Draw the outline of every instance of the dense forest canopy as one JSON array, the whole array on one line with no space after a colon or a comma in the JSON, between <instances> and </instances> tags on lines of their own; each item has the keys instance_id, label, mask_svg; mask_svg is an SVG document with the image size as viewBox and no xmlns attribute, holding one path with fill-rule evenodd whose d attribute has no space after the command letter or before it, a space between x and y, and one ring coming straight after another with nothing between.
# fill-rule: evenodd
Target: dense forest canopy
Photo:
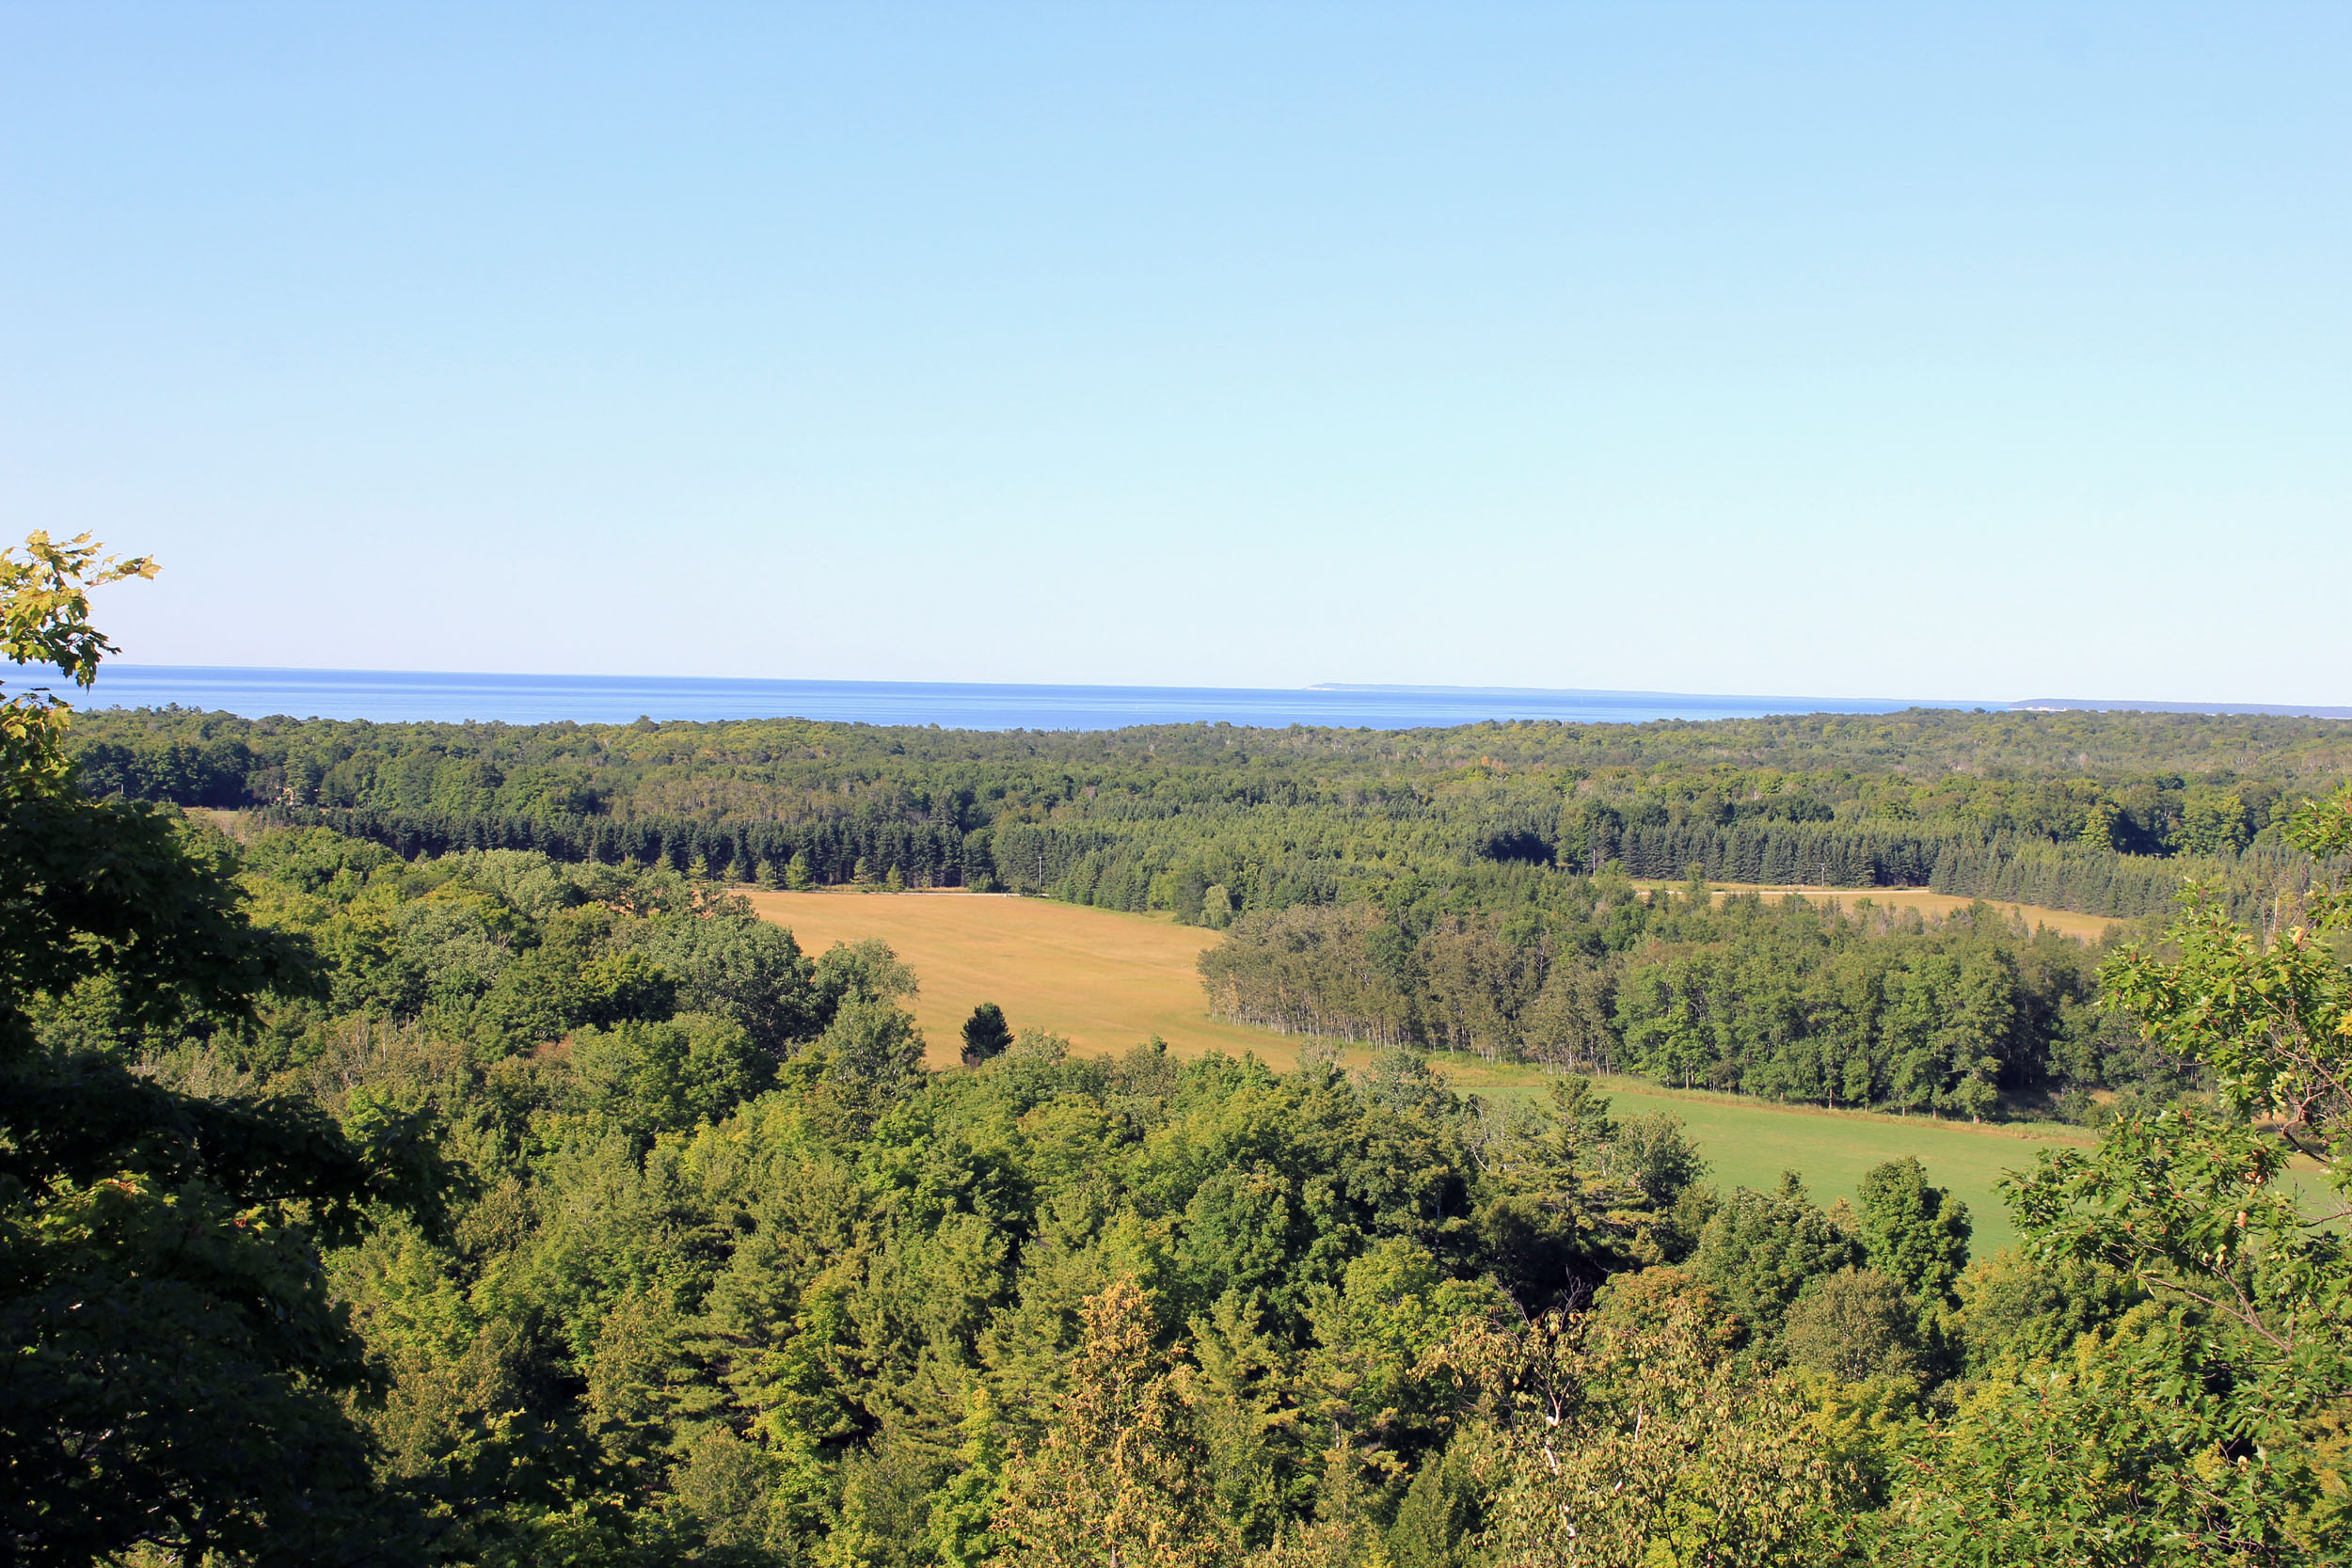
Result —
<instances>
[{"instance_id":1,"label":"dense forest canopy","mask_svg":"<svg viewBox=\"0 0 2352 1568\"><path fill-rule=\"evenodd\" d=\"M2185 870L2229 887L2249 911L2305 872L2280 834L2288 809L2352 772L2352 727L2328 720L2152 713L1917 711L1611 726L1518 722L1406 732L1187 725L1053 734L937 731L785 721L614 726L392 725L149 710L89 714L73 740L87 790L214 808L268 807L289 821L329 824L417 853L469 847L536 848L563 859L700 866L738 878L835 883L897 874L909 885L996 887L1217 923L1229 912L1372 900L1396 912L1470 910L1542 898L1548 874L1620 867L1636 878L1678 879L1693 865L1719 880L1844 886L1909 885L2128 917L2169 910Z\"/></svg>"},{"instance_id":2,"label":"dense forest canopy","mask_svg":"<svg viewBox=\"0 0 2352 1568\"><path fill-rule=\"evenodd\" d=\"M237 852L238 884L258 926L318 956L320 984L265 1000L247 1022L142 1020L102 980L36 999L31 1021L51 1057L122 1062L198 1100L313 1108L333 1126L422 1120L463 1181L433 1226L389 1210L361 1236L319 1234L325 1282L375 1370L374 1393L344 1395L351 1443L373 1457L376 1493L339 1515L354 1560L872 1564L1080 1562L1510 1564L1561 1560L1569 1548L1596 1562L2324 1562L2342 1531L2345 1375L2341 1243L2236 1176L2166 1229L2192 1239L2217 1202L2245 1261L2205 1244L2146 1262L2112 1230L2133 1178L2068 1155L2020 1188L2039 1251L1971 1257L1969 1214L1909 1161L1874 1170L1855 1204L1818 1205L1793 1175L1772 1191L1720 1191L1673 1117L1617 1116L1582 1077L1527 1101L1458 1096L1407 1047L1352 1076L1321 1060L1286 1074L1218 1055L1179 1064L1153 1042L1091 1061L1032 1033L968 1068L929 1074L902 1000L918 980L875 944L811 956L732 896L667 869L566 864L529 851L467 851L416 862L325 829L265 831ZM1892 933L1964 975L2004 933L1965 925ZM2184 1114L2166 1105L2118 1122L2129 1161ZM2234 1169L2276 1179L2260 1130L2229 1123ZM2281 1358L2272 1321L2234 1319L2215 1276L2303 1336ZM1710 916L1668 908L1666 919L1773 920L1761 905Z\"/></svg>"},{"instance_id":3,"label":"dense forest canopy","mask_svg":"<svg viewBox=\"0 0 2352 1568\"><path fill-rule=\"evenodd\" d=\"M487 730L254 723L177 713L86 717L21 692L0 714L0 1544L23 1563L687 1564L1531 1568L1537 1564L2303 1565L2344 1561L2352 1531L2352 806L2335 727L2293 721L1929 714L1600 734L1503 725L1422 736L1179 731L1039 738L781 725ZM1366 1069L1172 1055L1155 1040L1091 1060L1001 1014L975 1013L961 1067L926 1071L911 971L879 942L808 953L718 879L991 875L1091 833L1046 892L1174 888L1179 914L1230 928L1208 979L1283 1028L1329 1015L1387 1042ZM1972 1215L1911 1159L1871 1169L1852 1202L1817 1203L1800 1176L1726 1192L1674 1117L1618 1115L1590 1076L1563 1069L1535 1095L1462 1095L1421 1047L1539 1043L1555 1068L1622 1067L1772 1094L1975 1115L2017 1073L2130 1080L2094 1144L2043 1151L2007 1186L2025 1248L1979 1256ZM1874 845L2185 863L2217 875L2164 931L2098 950L1971 910L1950 920L1634 888L1624 853L1651 826L1672 844ZM9 658L95 671L85 586L150 568L37 536L4 562ZM167 802L260 806L223 830ZM2232 900L2282 868L2250 927ZM1576 832L1621 832L1597 866ZM873 859L924 842L954 861Z\"/></svg>"},{"instance_id":4,"label":"dense forest canopy","mask_svg":"<svg viewBox=\"0 0 2352 1568\"><path fill-rule=\"evenodd\" d=\"M2095 1122L2123 1100L2168 1099L2195 1082L2187 1066L2156 1051L2093 1004L2104 949L1975 907L1935 920L1858 900L1852 909L1742 895L1710 905L1703 892L1645 898L1622 878L1583 880L1549 909L1501 920L1442 919L1414 940L1368 906L1306 907L1243 916L1200 962L1212 1006L1219 1015L1286 1033L1441 1049L1575 1071L1635 1074L1677 1086L1732 1090L1772 1099L1982 1118L2004 1107Z\"/></svg>"}]
</instances>

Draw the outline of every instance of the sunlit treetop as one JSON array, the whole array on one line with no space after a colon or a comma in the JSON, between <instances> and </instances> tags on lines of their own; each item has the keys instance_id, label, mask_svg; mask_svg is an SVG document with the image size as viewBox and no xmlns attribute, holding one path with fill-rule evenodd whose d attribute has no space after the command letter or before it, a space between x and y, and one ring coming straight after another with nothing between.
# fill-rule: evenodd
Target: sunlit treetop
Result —
<instances>
[{"instance_id":1,"label":"sunlit treetop","mask_svg":"<svg viewBox=\"0 0 2352 1568\"><path fill-rule=\"evenodd\" d=\"M90 622L87 590L131 578L153 578L159 568L151 557L102 557L102 547L87 533L58 544L43 531L34 531L22 546L0 550L0 635L5 637L4 656L14 664L56 667L81 689L91 687L103 657L117 650ZM57 778L64 768L62 739L72 705L44 685L8 693L0 682L0 768L13 788L34 778Z\"/></svg>"}]
</instances>

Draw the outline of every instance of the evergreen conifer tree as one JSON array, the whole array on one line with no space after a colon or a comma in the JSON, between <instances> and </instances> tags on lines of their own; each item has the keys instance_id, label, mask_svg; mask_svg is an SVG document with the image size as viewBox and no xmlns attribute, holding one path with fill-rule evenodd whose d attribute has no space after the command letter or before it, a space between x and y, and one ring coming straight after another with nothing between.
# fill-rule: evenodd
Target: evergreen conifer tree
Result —
<instances>
[{"instance_id":1,"label":"evergreen conifer tree","mask_svg":"<svg viewBox=\"0 0 2352 1568\"><path fill-rule=\"evenodd\" d=\"M1000 1007L993 1002L979 1003L961 1029L962 1045L961 1061L966 1068L975 1067L1003 1053L1012 1041L1012 1032Z\"/></svg>"}]
</instances>

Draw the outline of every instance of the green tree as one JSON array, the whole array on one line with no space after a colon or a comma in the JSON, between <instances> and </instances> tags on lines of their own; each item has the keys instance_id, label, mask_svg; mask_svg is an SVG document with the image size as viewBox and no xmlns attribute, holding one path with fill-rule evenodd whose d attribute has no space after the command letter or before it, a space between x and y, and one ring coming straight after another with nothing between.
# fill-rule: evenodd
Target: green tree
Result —
<instances>
[{"instance_id":1,"label":"green tree","mask_svg":"<svg viewBox=\"0 0 2352 1568\"><path fill-rule=\"evenodd\" d=\"M1334 1439L1362 1448L1364 1460L1396 1471L1440 1441L1461 1390L1449 1370L1429 1364L1435 1350L1469 1323L1482 1321L1504 1304L1492 1283L1447 1278L1427 1251L1401 1238L1386 1238L1348 1263L1341 1287L1317 1291L1311 1313L1317 1344L1304 1370L1311 1413L1333 1429Z\"/></svg>"},{"instance_id":2,"label":"green tree","mask_svg":"<svg viewBox=\"0 0 2352 1568\"><path fill-rule=\"evenodd\" d=\"M2252 837L2252 824L2243 798L2237 794L2208 785L2197 785L2186 791L2183 800L2180 823L2172 836L2172 846L2181 853L2212 856L2233 855L2246 847Z\"/></svg>"},{"instance_id":3,"label":"green tree","mask_svg":"<svg viewBox=\"0 0 2352 1568\"><path fill-rule=\"evenodd\" d=\"M779 1060L820 1029L837 992L830 997L816 986L813 963L803 955L788 930L760 919L739 898L714 900L698 911L665 914L634 927L627 936L629 954L641 954L664 975L675 977L675 1006L678 1010L724 1016L740 1025L763 1053ZM666 1017L666 1009L648 1007L628 1016Z\"/></svg>"},{"instance_id":4,"label":"green tree","mask_svg":"<svg viewBox=\"0 0 2352 1568\"><path fill-rule=\"evenodd\" d=\"M827 1075L837 1081L894 1089L922 1071L925 1043L910 1014L887 1002L854 999L843 1004L814 1048L815 1058L824 1064Z\"/></svg>"},{"instance_id":5,"label":"green tree","mask_svg":"<svg viewBox=\"0 0 2352 1568\"><path fill-rule=\"evenodd\" d=\"M1758 1376L1750 1362L1726 1351L1713 1320L1690 1300L1668 1299L1656 1322L1553 1318L1466 1337L1457 1352L1485 1391L1486 1415L1455 1442L1470 1445L1486 1496L1477 1560L1500 1568L1529 1568L1565 1562L1629 1568L1670 1563L1807 1567L1843 1560L1872 1489L1869 1458L1818 1420L1812 1400L1789 1379Z\"/></svg>"},{"instance_id":6,"label":"green tree","mask_svg":"<svg viewBox=\"0 0 2352 1568\"><path fill-rule=\"evenodd\" d=\"M1179 1387L1198 1438L1216 1515L1240 1543L1255 1547L1273 1540L1303 1499L1306 1483L1297 1382L1290 1350L1239 1291L1229 1290L1189 1324L1194 1365L1178 1370Z\"/></svg>"},{"instance_id":7,"label":"green tree","mask_svg":"<svg viewBox=\"0 0 2352 1568\"><path fill-rule=\"evenodd\" d=\"M998 1489L1007 1457L1004 1426L984 1385L973 1389L960 1433L961 1440L955 1453L956 1473L940 1491L925 1532L940 1561L951 1568L979 1568L1003 1544L991 1528L1002 1501Z\"/></svg>"},{"instance_id":8,"label":"green tree","mask_svg":"<svg viewBox=\"0 0 2352 1568\"><path fill-rule=\"evenodd\" d=\"M575 1069L596 1108L633 1133L648 1140L660 1132L678 1132L721 1119L738 1104L766 1085L771 1065L739 1025L727 1019L701 1014L684 1014L659 1022L623 1022L608 1029L586 1027L574 1036L572 1053Z\"/></svg>"},{"instance_id":9,"label":"green tree","mask_svg":"<svg viewBox=\"0 0 2352 1568\"><path fill-rule=\"evenodd\" d=\"M852 943L836 943L816 960L813 980L818 1020L829 1020L845 1002L894 1003L917 994L919 988L915 974L898 959L886 943L875 938Z\"/></svg>"},{"instance_id":10,"label":"green tree","mask_svg":"<svg viewBox=\"0 0 2352 1568\"><path fill-rule=\"evenodd\" d=\"M1848 1267L1816 1281L1792 1306L1783 1326L1782 1344L1791 1362L1851 1383L1878 1377L1907 1379L1916 1374L1920 1354L1914 1300L1897 1281L1874 1270Z\"/></svg>"},{"instance_id":11,"label":"green tree","mask_svg":"<svg viewBox=\"0 0 2352 1568\"><path fill-rule=\"evenodd\" d=\"M1859 1227L1870 1268L1895 1282L1930 1314L1954 1301L1956 1284L1968 1260L1971 1224L1965 1204L1928 1181L1926 1170L1915 1157L1882 1164L1864 1174L1857 1194Z\"/></svg>"},{"instance_id":12,"label":"green tree","mask_svg":"<svg viewBox=\"0 0 2352 1568\"><path fill-rule=\"evenodd\" d=\"M1397 1568L1468 1568L1476 1560L1474 1540L1483 1521L1485 1495L1475 1473L1474 1443L1457 1443L1429 1457L1412 1476L1387 1535L1388 1549Z\"/></svg>"},{"instance_id":13,"label":"green tree","mask_svg":"<svg viewBox=\"0 0 2352 1568\"><path fill-rule=\"evenodd\" d=\"M1972 1263L1957 1284L1961 1306L1956 1323L1970 1376L1982 1376L2003 1361L2015 1365L2063 1360L2082 1335L2111 1323L2146 1297L2133 1283L2104 1265L2071 1259L2043 1264L2013 1247Z\"/></svg>"},{"instance_id":14,"label":"green tree","mask_svg":"<svg viewBox=\"0 0 2352 1568\"><path fill-rule=\"evenodd\" d=\"M993 1002L984 1002L977 1005L961 1028L962 1050L961 1060L965 1068L975 1067L1003 1053L1012 1040L1012 1033L1001 1008Z\"/></svg>"},{"instance_id":15,"label":"green tree","mask_svg":"<svg viewBox=\"0 0 2352 1568\"><path fill-rule=\"evenodd\" d=\"M77 687L88 689L105 654L117 651L90 623L89 589L135 578L152 578L159 569L151 558L102 558L102 548L86 533L60 545L38 530L18 548L0 549L0 656L18 666L54 667ZM0 698L0 786L12 801L22 794L54 791L65 784L70 773L63 744L72 705L44 685Z\"/></svg>"},{"instance_id":16,"label":"green tree","mask_svg":"<svg viewBox=\"0 0 2352 1568\"><path fill-rule=\"evenodd\" d=\"M1041 1442L1014 1454L1006 1464L994 1531L1005 1543L999 1560L1049 1568L1165 1568L1223 1561L1228 1555L1224 1533L1204 1511L1206 1490L1170 1367L1153 1343L1155 1326L1150 1299L1133 1277L1122 1277L1084 1304L1082 1334L1063 1402Z\"/></svg>"},{"instance_id":17,"label":"green tree","mask_svg":"<svg viewBox=\"0 0 2352 1568\"><path fill-rule=\"evenodd\" d=\"M2346 1526L2345 1446L2340 1421L2297 1435L2292 1420L2281 1426L2289 1440L2276 1447L2232 1436L2208 1396L2230 1377L2227 1368L2207 1357L2194 1311L2149 1301L2108 1328L2088 1332L2052 1362L2005 1365L1965 1390L1952 1418L1906 1445L1904 1481L1872 1528L1871 1560L1931 1568L2041 1568L2055 1563L2098 1568L2185 1568L2204 1564L2319 1564L2339 1562Z\"/></svg>"},{"instance_id":18,"label":"green tree","mask_svg":"<svg viewBox=\"0 0 2352 1568\"><path fill-rule=\"evenodd\" d=\"M1810 1200L1795 1172L1787 1172L1771 1195L1739 1188L1707 1223L1687 1267L1720 1293L1726 1306L1752 1332L1775 1336L1789 1308L1811 1282L1867 1260L1863 1242Z\"/></svg>"}]
</instances>

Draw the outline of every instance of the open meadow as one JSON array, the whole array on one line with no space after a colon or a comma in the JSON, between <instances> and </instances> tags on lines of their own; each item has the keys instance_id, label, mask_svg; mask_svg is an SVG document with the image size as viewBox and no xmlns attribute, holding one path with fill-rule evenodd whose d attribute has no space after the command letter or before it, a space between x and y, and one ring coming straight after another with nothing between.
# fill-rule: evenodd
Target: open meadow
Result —
<instances>
[{"instance_id":1,"label":"open meadow","mask_svg":"<svg viewBox=\"0 0 2352 1568\"><path fill-rule=\"evenodd\" d=\"M1282 1068L1295 1065L1297 1038L1210 1018L1195 964L1200 953L1221 939L1212 931L1153 916L1109 911L1050 900L958 893L866 894L841 891L779 892L743 888L760 914L792 928L803 949L815 954L835 942L880 937L914 969L922 988L913 1006L935 1068L956 1062L961 1023L980 1001L995 1001L1016 1028L1038 1027L1067 1036L1081 1053L1118 1052L1156 1033L1179 1054L1250 1052ZM2060 1127L1982 1125L1872 1113L1776 1105L1735 1096L1671 1090L1630 1079L1612 1079L1606 1086L1620 1112L1669 1111L1682 1117L1704 1147L1718 1186L1769 1187L1785 1168L1798 1170L1820 1202L1852 1195L1863 1172L1886 1160L1912 1155L1971 1206L1979 1255L2015 1237L1995 1186L2003 1171L2028 1164L2035 1147L2089 1137ZM1542 1092L1541 1071L1438 1053L1436 1063L1464 1089L1513 1097ZM1362 1065L1369 1053L1359 1049L1344 1053L1351 1065Z\"/></svg>"},{"instance_id":2,"label":"open meadow","mask_svg":"<svg viewBox=\"0 0 2352 1568\"><path fill-rule=\"evenodd\" d=\"M742 888L760 915L787 926L812 957L834 943L881 937L915 971L921 989L911 1008L927 1037L931 1067L954 1066L959 1057L961 1025L981 1001L996 1002L1015 1029L1039 1028L1067 1037L1081 1053L1118 1053L1156 1034L1184 1056L1218 1048L1236 1054L1249 1050L1288 1066L1295 1060L1295 1042L1270 1032L1211 1019L1196 966L1199 955L1220 940L1216 932L1151 915L1118 912L1042 899L957 892L867 894L844 891L780 892Z\"/></svg>"},{"instance_id":3,"label":"open meadow","mask_svg":"<svg viewBox=\"0 0 2352 1568\"><path fill-rule=\"evenodd\" d=\"M2004 1172L2030 1164L2035 1148L2064 1143L2090 1146L2093 1136L2084 1130L2045 1123L1986 1124L1770 1103L1734 1095L1665 1089L1638 1080L1612 1077L1602 1082L1617 1114L1668 1112L1681 1117L1709 1160L1709 1180L1723 1192L1739 1185L1768 1190L1785 1170L1796 1170L1819 1202L1852 1197L1866 1170L1889 1160L1916 1156L1935 1181L1966 1201L1974 1220L1973 1252L1979 1258L2017 1239L1997 1184ZM1541 1089L1512 1085L1481 1090L1500 1094L1536 1093Z\"/></svg>"}]
</instances>

